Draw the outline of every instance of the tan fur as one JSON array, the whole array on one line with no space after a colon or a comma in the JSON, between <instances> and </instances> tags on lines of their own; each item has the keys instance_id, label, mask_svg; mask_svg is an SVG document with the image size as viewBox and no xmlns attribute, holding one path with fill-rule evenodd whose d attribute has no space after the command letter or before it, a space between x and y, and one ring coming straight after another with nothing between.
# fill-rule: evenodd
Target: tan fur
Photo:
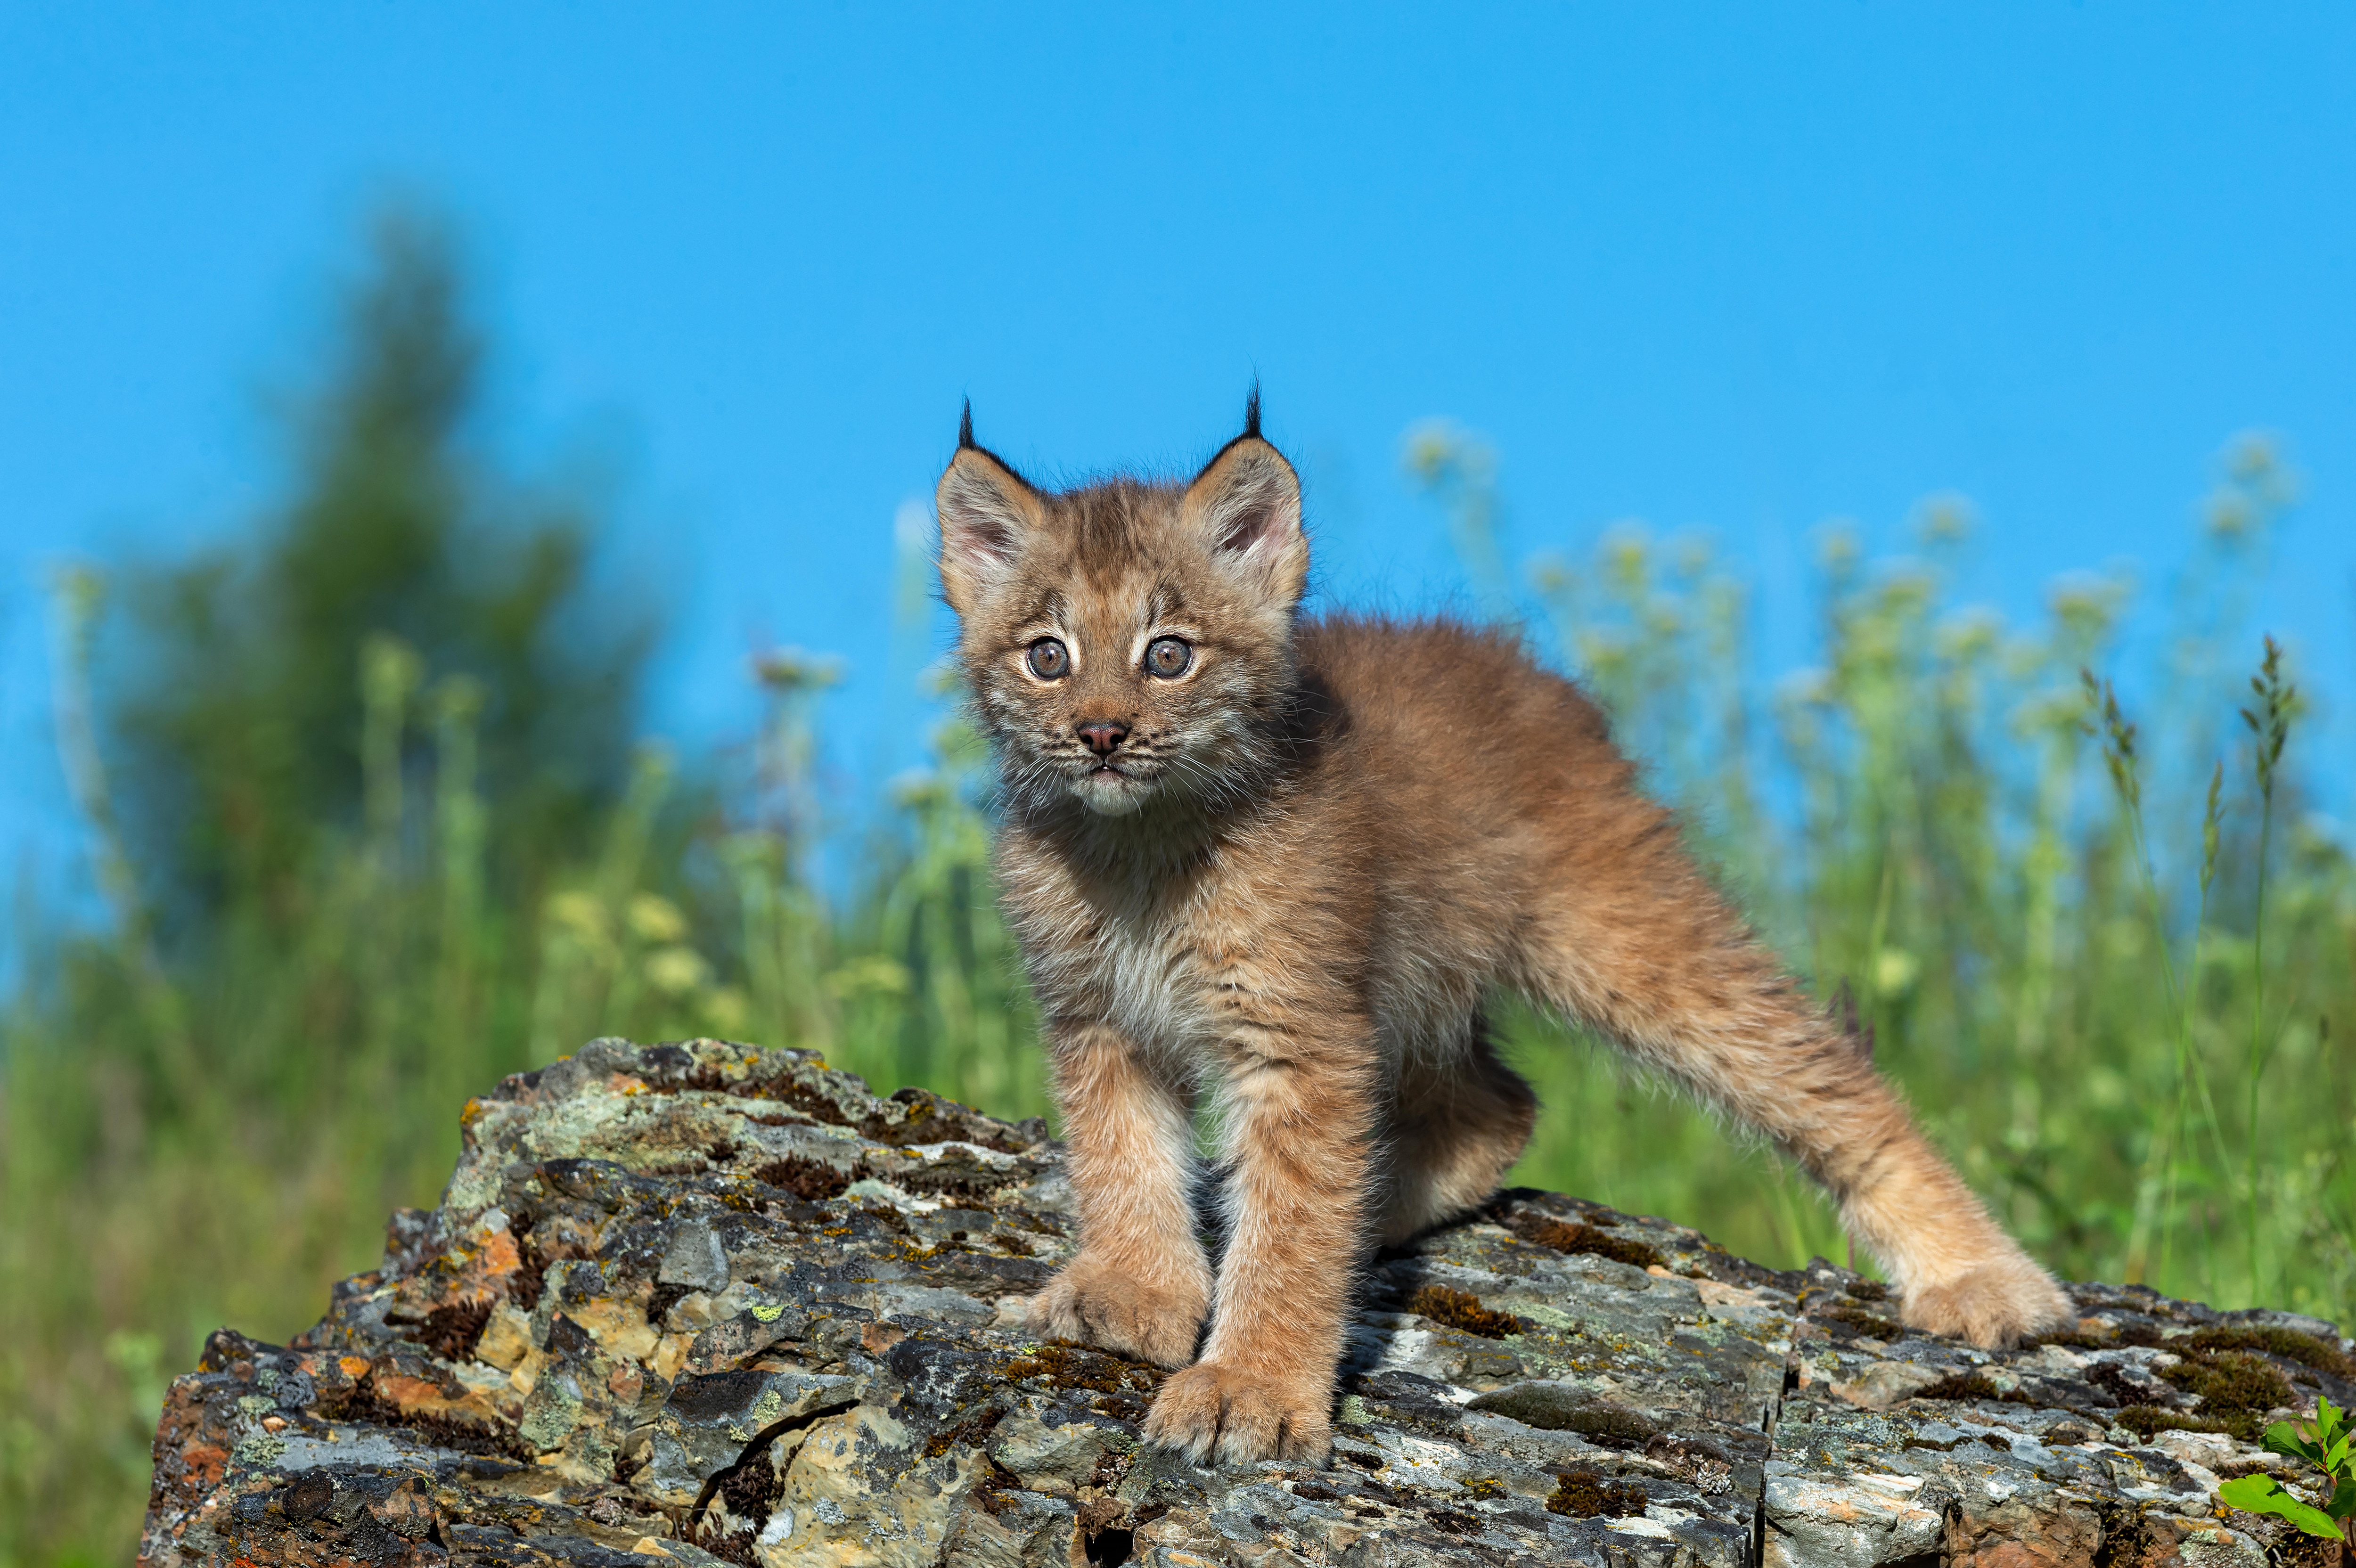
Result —
<instances>
[{"instance_id":1,"label":"tan fur","mask_svg":"<svg viewBox=\"0 0 2356 1568\"><path fill-rule=\"evenodd\" d=\"M1354 1269L1372 1242L1398 1240L1483 1201L1521 1151L1537 1115L1533 1093L1493 1051L1481 1004L1501 987L1590 1026L1772 1137L1835 1194L1847 1225L1899 1286L1907 1322L1994 1347L2067 1320L2068 1299L1997 1226L1922 1136L1854 1038L1809 1002L1684 854L1669 816L1639 795L1596 708L1502 635L1453 624L1296 616L1308 557L1293 471L1251 430L1184 485L1117 480L1047 495L978 446L963 445L939 486L943 581L961 621L960 656L1005 784L997 866L1045 1020L1081 1216L1080 1252L1033 1304L1036 1327L1179 1368L1154 1403L1148 1435L1200 1460L1323 1456ZM1195 1228L1191 1129L1200 1099L1219 1115L1228 1243L1215 1274ZM1194 663L1179 679L1156 678L1140 662L1162 635L1191 644ZM1044 679L1026 662L1043 636L1068 649L1069 668ZM1100 757L1082 729L1111 725L1127 731Z\"/></svg>"}]
</instances>

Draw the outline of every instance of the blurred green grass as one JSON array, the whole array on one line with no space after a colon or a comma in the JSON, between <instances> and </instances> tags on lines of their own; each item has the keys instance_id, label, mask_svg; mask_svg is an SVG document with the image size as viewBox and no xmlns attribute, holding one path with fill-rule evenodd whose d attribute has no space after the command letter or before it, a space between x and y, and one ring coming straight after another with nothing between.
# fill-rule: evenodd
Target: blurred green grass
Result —
<instances>
[{"instance_id":1,"label":"blurred green grass","mask_svg":"<svg viewBox=\"0 0 2356 1568\"><path fill-rule=\"evenodd\" d=\"M814 1047L883 1087L918 1083L1011 1117L1046 1110L1034 1023L990 892L983 747L954 717L935 736L932 764L858 818L855 885L832 892L810 869L831 827L814 779L814 714L833 665L787 650L755 663L766 718L742 757L680 760L634 743L633 684L657 629L645 607L602 599L583 570L599 525L596 500L498 471L469 438L479 357L448 251L431 229L405 219L381 229L335 358L297 423L291 497L228 554L64 572L57 587L59 745L94 837L108 918L97 926L20 899L13 942L21 980L0 1011L0 1564L121 1562L133 1550L162 1386L220 1322L280 1339L316 1317L330 1279L374 1265L389 1209L431 1202L453 1158L465 1096L603 1032L658 1040L701 1033ZM1406 470L1444 512L1490 613L1526 618L1535 646L1586 677L1696 843L1796 966L1873 1028L1878 1058L2009 1225L2063 1274L2144 1281L2178 1295L2356 1317L2356 1068L2345 1045L2356 953L2356 882L2344 850L2301 813L2302 709L2287 700L2288 747L2262 795L2250 733L2254 571L2292 486L2277 452L2256 440L2232 448L2152 664L2129 686L2140 728L2106 727L2080 672L2115 666L2131 590L2098 575L2062 579L2028 627L1951 603L1970 517L1958 501L1926 504L1912 555L1876 560L1841 527L1821 536L1815 667L1768 680L1756 667L1742 574L1698 540L1615 528L1592 550L1508 567L1495 539L1497 461L1472 434L1438 424L1409 432ZM1785 1265L1845 1247L1827 1209L1783 1163L1547 1019L1509 1014L1511 1046L1547 1107L1516 1179L1699 1225L1736 1250Z\"/></svg>"}]
</instances>

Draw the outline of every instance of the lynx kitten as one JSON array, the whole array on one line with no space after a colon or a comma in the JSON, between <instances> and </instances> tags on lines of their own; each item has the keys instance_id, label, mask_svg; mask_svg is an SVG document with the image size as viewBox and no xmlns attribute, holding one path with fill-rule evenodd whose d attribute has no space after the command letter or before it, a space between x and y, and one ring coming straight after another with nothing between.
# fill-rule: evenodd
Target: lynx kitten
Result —
<instances>
[{"instance_id":1,"label":"lynx kitten","mask_svg":"<svg viewBox=\"0 0 2356 1568\"><path fill-rule=\"evenodd\" d=\"M1148 1416L1148 1435L1203 1461L1324 1456L1355 1269L1365 1253L1483 1202L1526 1144L1537 1104L1492 1042L1483 1001L1498 987L1585 1024L1772 1137L1836 1196L1847 1229L1888 1270L1910 1325L1996 1347L2069 1320L2070 1303L1933 1150L1853 1035L1810 1003L1683 853L1671 818L1639 795L1596 707L1500 634L1452 624L1299 614L1308 556L1294 470L1260 432L1256 391L1242 432L1185 485L1117 478L1049 494L973 442L969 413L937 492L942 583L960 620L960 659L1003 773L998 869L1042 1010L1080 1214L1079 1252L1032 1303L1034 1328L1175 1368ZM1215 1267L1196 1230L1194 1113L1206 1098L1223 1113L1226 1248Z\"/></svg>"}]
</instances>

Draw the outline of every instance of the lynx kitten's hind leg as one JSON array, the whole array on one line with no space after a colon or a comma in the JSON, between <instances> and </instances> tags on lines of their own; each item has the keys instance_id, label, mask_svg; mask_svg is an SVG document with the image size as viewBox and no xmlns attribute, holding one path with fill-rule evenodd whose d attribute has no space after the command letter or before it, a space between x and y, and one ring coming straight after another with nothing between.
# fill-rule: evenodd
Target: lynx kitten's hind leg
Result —
<instances>
[{"instance_id":1,"label":"lynx kitten's hind leg","mask_svg":"<svg viewBox=\"0 0 2356 1568\"><path fill-rule=\"evenodd\" d=\"M1773 1139L1833 1193L1850 1234L1882 1263L1901 1295L1906 1323L1994 1349L2075 1320L2071 1300L1996 1222L1922 1132L1852 1035L1806 1002L1772 958L1684 858L1665 816L1629 796L1615 832L1583 838L1589 844L1616 839L1610 860L1565 866L1560 897L1531 960L1537 989L1548 1002L1607 1032L1640 1061L1673 1076Z\"/></svg>"},{"instance_id":2,"label":"lynx kitten's hind leg","mask_svg":"<svg viewBox=\"0 0 2356 1568\"><path fill-rule=\"evenodd\" d=\"M1502 1061L1477 1024L1469 1047L1451 1059L1410 1062L1399 1072L1390 1120L1388 1179L1375 1235L1379 1244L1393 1245L1487 1200L1526 1147L1539 1108L1532 1088Z\"/></svg>"},{"instance_id":3,"label":"lynx kitten's hind leg","mask_svg":"<svg viewBox=\"0 0 2356 1568\"><path fill-rule=\"evenodd\" d=\"M1844 1113L1879 1135L1801 1157L1842 1200L1843 1220L1849 1232L1884 1261L1902 1293L1902 1320L1925 1331L1963 1337L1984 1348L2002 1348L2075 1322L2076 1309L2065 1293L1988 1215L1976 1197L1922 1136L1892 1091L1869 1068Z\"/></svg>"},{"instance_id":4,"label":"lynx kitten's hind leg","mask_svg":"<svg viewBox=\"0 0 2356 1568\"><path fill-rule=\"evenodd\" d=\"M1185 1366L1193 1358L1211 1298L1211 1269L1196 1232L1192 1190L1194 1177L1189 1096L1179 1087L1156 1075L1128 1040L1108 1029L1057 1029L1053 1044L1058 1087L1066 1114L1067 1168L1081 1208L1080 1251L1032 1301L1029 1315L1033 1329L1173 1368Z\"/></svg>"}]
</instances>

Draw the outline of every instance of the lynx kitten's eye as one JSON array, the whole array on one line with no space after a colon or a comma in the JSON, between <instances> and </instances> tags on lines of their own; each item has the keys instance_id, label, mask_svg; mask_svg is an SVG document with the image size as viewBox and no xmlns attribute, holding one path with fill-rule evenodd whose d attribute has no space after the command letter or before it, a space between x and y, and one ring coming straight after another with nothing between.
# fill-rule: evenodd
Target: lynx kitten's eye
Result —
<instances>
[{"instance_id":1,"label":"lynx kitten's eye","mask_svg":"<svg viewBox=\"0 0 2356 1568\"><path fill-rule=\"evenodd\" d=\"M1069 667L1069 657L1065 645L1054 638L1042 638L1030 645L1027 656L1028 667L1034 675L1044 679L1055 680L1066 674Z\"/></svg>"},{"instance_id":2,"label":"lynx kitten's eye","mask_svg":"<svg viewBox=\"0 0 2356 1568\"><path fill-rule=\"evenodd\" d=\"M1165 636L1153 640L1146 651L1144 660L1146 669L1155 676L1164 678L1174 678L1184 674L1191 666L1193 650L1189 644L1178 637Z\"/></svg>"}]
</instances>

